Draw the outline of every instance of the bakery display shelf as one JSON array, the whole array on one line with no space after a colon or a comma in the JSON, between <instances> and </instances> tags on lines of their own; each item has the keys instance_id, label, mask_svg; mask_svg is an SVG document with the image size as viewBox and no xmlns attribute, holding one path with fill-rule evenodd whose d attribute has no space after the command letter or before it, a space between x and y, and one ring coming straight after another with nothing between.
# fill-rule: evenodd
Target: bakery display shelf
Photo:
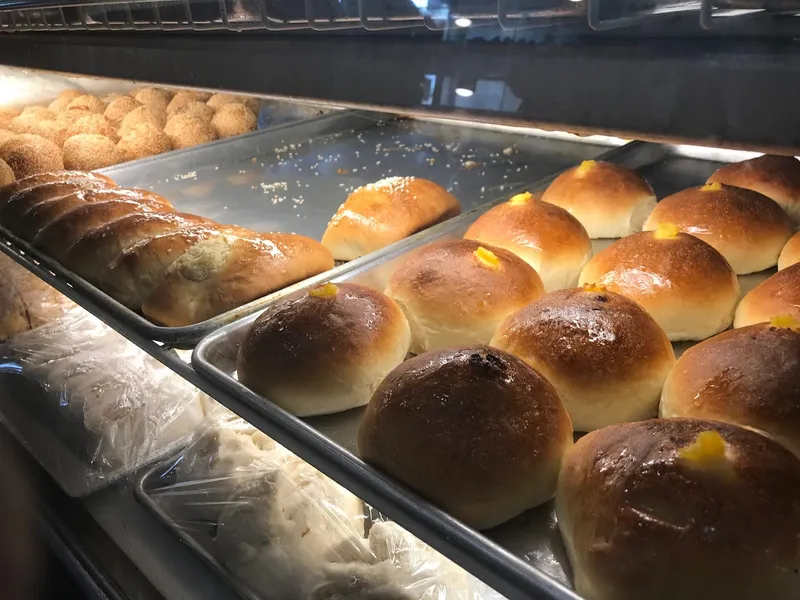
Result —
<instances>
[{"instance_id":1,"label":"bakery display shelf","mask_svg":"<svg viewBox=\"0 0 800 600\"><path fill-rule=\"evenodd\" d=\"M358 481L360 490L371 489L396 494L397 508L416 520L423 514L427 521L417 535L435 547L444 539L456 540L473 563L464 566L500 592L514 598L528 597L558 599L571 598L569 568L556 524L552 503L530 511L482 535L462 526L428 503L403 490L387 476L356 458L356 439L363 408L326 416L298 419L238 383L235 374L236 357L240 340L258 315L254 315L216 331L197 346L193 354L193 364L197 372L210 379L269 420L294 430L298 436L330 449L331 460L335 460ZM749 158L751 153L635 142L600 157L635 169L647 178L659 199L685 188L704 183L709 175L723 164ZM393 272L412 251L435 240L461 237L472 222L492 206L485 206L420 234L381 256L379 260L332 279L333 283L352 282L383 290ZM740 277L743 294L765 279L773 271ZM543 190L552 178L548 178L527 189L534 193ZM614 240L592 240L595 253ZM680 354L689 344L675 344L676 353Z\"/></svg>"}]
</instances>

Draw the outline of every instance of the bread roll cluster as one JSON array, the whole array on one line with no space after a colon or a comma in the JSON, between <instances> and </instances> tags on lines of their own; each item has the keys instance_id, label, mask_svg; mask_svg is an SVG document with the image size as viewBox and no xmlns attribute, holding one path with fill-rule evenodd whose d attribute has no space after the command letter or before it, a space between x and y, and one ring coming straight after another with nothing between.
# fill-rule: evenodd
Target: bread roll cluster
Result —
<instances>
[{"instance_id":1,"label":"bread roll cluster","mask_svg":"<svg viewBox=\"0 0 800 600\"><path fill-rule=\"evenodd\" d=\"M0 109L0 186L34 174L62 169L94 170L131 160L139 159L176 149L181 149L256 130L260 100L251 97L183 90L177 92L157 87L143 87L132 90L129 95L113 94L100 98L79 90L66 90L47 106L31 106L22 110Z\"/></svg>"},{"instance_id":2,"label":"bread roll cluster","mask_svg":"<svg viewBox=\"0 0 800 600\"><path fill-rule=\"evenodd\" d=\"M177 212L167 200L150 191L121 189L107 177L90 172L63 171L34 175L0 188L0 223L51 257L127 306L164 325L179 326L200 322L300 280L332 268L333 260L329 252L316 241L295 234L259 233L235 226L222 225L195 215Z\"/></svg>"}]
</instances>

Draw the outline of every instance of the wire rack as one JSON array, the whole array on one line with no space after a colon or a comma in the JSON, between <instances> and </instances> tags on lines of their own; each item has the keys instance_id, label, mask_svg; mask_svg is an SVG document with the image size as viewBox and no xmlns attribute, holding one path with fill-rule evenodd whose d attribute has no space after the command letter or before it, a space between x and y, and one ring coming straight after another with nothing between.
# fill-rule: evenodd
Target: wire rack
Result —
<instances>
[{"instance_id":1,"label":"wire rack","mask_svg":"<svg viewBox=\"0 0 800 600\"><path fill-rule=\"evenodd\" d=\"M694 20L707 30L735 20L739 23L745 18L765 21L778 19L799 25L800 0L282 0L159 0L124 2L87 2L0 0L0 31L273 31L296 30L329 31L353 29L371 32L412 28L441 31L494 25L509 31L566 24L587 24L594 31L605 31L679 18Z\"/></svg>"}]
</instances>

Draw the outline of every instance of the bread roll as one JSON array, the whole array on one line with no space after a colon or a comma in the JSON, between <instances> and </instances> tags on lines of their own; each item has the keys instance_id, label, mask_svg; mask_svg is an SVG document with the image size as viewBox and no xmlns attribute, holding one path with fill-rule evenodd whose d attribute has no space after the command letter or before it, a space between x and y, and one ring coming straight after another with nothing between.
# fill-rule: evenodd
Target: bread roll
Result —
<instances>
[{"instance_id":1,"label":"bread roll","mask_svg":"<svg viewBox=\"0 0 800 600\"><path fill-rule=\"evenodd\" d=\"M332 253L336 260L351 260L377 250L460 213L460 205L454 196L433 182L413 177L392 177L361 187L354 191L340 207L330 221L321 241Z\"/></svg>"},{"instance_id":2,"label":"bread roll","mask_svg":"<svg viewBox=\"0 0 800 600\"><path fill-rule=\"evenodd\" d=\"M644 225L644 230L654 230L666 223L675 224L679 230L699 238L718 250L726 259L738 275L762 271L776 265L779 253L793 232L792 222L778 204L766 196L750 190L714 183L687 189L662 199L652 212Z\"/></svg>"},{"instance_id":3,"label":"bread roll","mask_svg":"<svg viewBox=\"0 0 800 600\"><path fill-rule=\"evenodd\" d=\"M210 96L206 103L216 111L220 109L224 106L231 103L239 103L243 104L255 114L257 115L260 109L261 102L259 98L251 96L238 95L225 93L218 93Z\"/></svg>"},{"instance_id":4,"label":"bread roll","mask_svg":"<svg viewBox=\"0 0 800 600\"><path fill-rule=\"evenodd\" d=\"M66 211L53 220L44 224L32 238L33 244L54 259L64 262L70 248L86 235L95 229L132 213L147 212L174 212L173 206L163 198L153 193L140 190L102 190L80 194L85 203Z\"/></svg>"},{"instance_id":5,"label":"bread roll","mask_svg":"<svg viewBox=\"0 0 800 600\"><path fill-rule=\"evenodd\" d=\"M180 115L190 115L202 118L206 123L211 123L215 113L213 109L203 102L196 101L192 101L184 104L172 113L168 113L170 117Z\"/></svg>"},{"instance_id":6,"label":"bread roll","mask_svg":"<svg viewBox=\"0 0 800 600\"><path fill-rule=\"evenodd\" d=\"M244 134L253 131L257 129L257 117L248 107L241 103L228 103L218 109L212 120L211 124L220 138L230 137Z\"/></svg>"},{"instance_id":7,"label":"bread roll","mask_svg":"<svg viewBox=\"0 0 800 600\"><path fill-rule=\"evenodd\" d=\"M779 204L796 224L800 224L800 163L792 156L764 155L756 158L724 166L719 169L709 177L708 182L715 182L752 190L760 193L772 199Z\"/></svg>"},{"instance_id":8,"label":"bread roll","mask_svg":"<svg viewBox=\"0 0 800 600\"><path fill-rule=\"evenodd\" d=\"M173 148L178 149L186 148L202 144L208 143L217 139L217 134L209 122L198 116L187 114L179 114L171 117L167 123L164 132L169 138Z\"/></svg>"},{"instance_id":9,"label":"bread roll","mask_svg":"<svg viewBox=\"0 0 800 600\"><path fill-rule=\"evenodd\" d=\"M14 172L6 162L0 159L0 187L6 186L14 182L15 180Z\"/></svg>"},{"instance_id":10,"label":"bread roll","mask_svg":"<svg viewBox=\"0 0 800 600\"><path fill-rule=\"evenodd\" d=\"M0 210L17 193L42 185L50 183L62 183L82 181L89 185L101 183L108 187L117 187L114 181L110 178L102 174L79 171L57 171L33 175L16 181L13 184L0 188Z\"/></svg>"},{"instance_id":11,"label":"bread roll","mask_svg":"<svg viewBox=\"0 0 800 600\"><path fill-rule=\"evenodd\" d=\"M734 272L723 256L708 244L693 236L678 232L676 228L665 225L656 231L634 234L618 241L594 256L583 270L579 278L579 284L598 284L635 301L648 311L672 341L705 339L729 327L740 292L739 282Z\"/></svg>"},{"instance_id":12,"label":"bread roll","mask_svg":"<svg viewBox=\"0 0 800 600\"><path fill-rule=\"evenodd\" d=\"M64 165L61 150L54 142L40 136L27 134L21 134L5 142L0 149L0 159L4 160L12 169L17 179L22 179L31 175L64 169Z\"/></svg>"},{"instance_id":13,"label":"bread roll","mask_svg":"<svg viewBox=\"0 0 800 600\"><path fill-rule=\"evenodd\" d=\"M71 101L85 94L83 91L75 89L69 89L63 91L48 107L49 110L54 113L58 113L67 109L67 107Z\"/></svg>"},{"instance_id":14,"label":"bread roll","mask_svg":"<svg viewBox=\"0 0 800 600\"><path fill-rule=\"evenodd\" d=\"M379 292L361 285L328 283L308 291L301 291L271 305L248 330L239 349L237 364L238 377L243 384L295 415L302 417L339 412L367 404L378 385L388 373L404 360L409 349L411 334L405 317L400 309L391 299Z\"/></svg>"},{"instance_id":15,"label":"bread roll","mask_svg":"<svg viewBox=\"0 0 800 600\"><path fill-rule=\"evenodd\" d=\"M196 244L171 265L156 287L143 303L142 310L145 315L167 326L181 326L200 322L294 283L333 268L333 260L329 252L319 243L309 238L293 234L267 233L253 235L246 237L226 235L213 238Z\"/></svg>"},{"instance_id":16,"label":"bread roll","mask_svg":"<svg viewBox=\"0 0 800 600\"><path fill-rule=\"evenodd\" d=\"M21 114L20 110L5 108L0 108L0 128L6 129L9 127L12 120Z\"/></svg>"},{"instance_id":17,"label":"bread roll","mask_svg":"<svg viewBox=\"0 0 800 600\"><path fill-rule=\"evenodd\" d=\"M572 215L557 206L534 199L530 193L516 195L508 201L491 209L478 218L467 231L463 237L511 251L524 260L536 270L547 292L576 286L580 272L592 255L591 242L585 229Z\"/></svg>"},{"instance_id":18,"label":"bread roll","mask_svg":"<svg viewBox=\"0 0 800 600\"><path fill-rule=\"evenodd\" d=\"M16 231L16 225L25 214L39 203L73 194L90 189L100 189L105 188L105 183L100 180L93 181L85 180L70 180L72 181L48 183L20 191L13 195L9 199L0 209L0 223Z\"/></svg>"},{"instance_id":19,"label":"bread roll","mask_svg":"<svg viewBox=\"0 0 800 600\"><path fill-rule=\"evenodd\" d=\"M787 315L800 320L800 264L795 264L777 272L746 294L737 307L734 323L736 328L770 321L772 317Z\"/></svg>"},{"instance_id":20,"label":"bread roll","mask_svg":"<svg viewBox=\"0 0 800 600\"><path fill-rule=\"evenodd\" d=\"M575 431L589 431L617 423L656 417L663 383L675 361L673 349L665 333L642 307L621 295L588 286L582 289L562 290L548 294L511 315L500 326L491 344L520 358L548 379L555 387L569 414Z\"/></svg>"},{"instance_id":21,"label":"bread roll","mask_svg":"<svg viewBox=\"0 0 800 600\"><path fill-rule=\"evenodd\" d=\"M510 354L485 346L471 346L428 353L403 362L384 379L369 402L358 432L358 450L361 457L440 506L457 518L478 529L490 528L548 500L553 496L562 454L572 443L572 425L553 386L541 375Z\"/></svg>"},{"instance_id":22,"label":"bread roll","mask_svg":"<svg viewBox=\"0 0 800 600\"><path fill-rule=\"evenodd\" d=\"M96 134L78 134L67 139L64 143L63 147L64 163L66 168L75 169L91 170L103 168L124 162L126 157L111 138Z\"/></svg>"},{"instance_id":23,"label":"bread roll","mask_svg":"<svg viewBox=\"0 0 800 600\"><path fill-rule=\"evenodd\" d=\"M500 324L507 316L543 295L545 290L536 272L520 258L508 251L469 240L447 240L426 246L411 256L391 277L386 292L403 309L412 331L411 352L416 354L462 344L489 342Z\"/></svg>"},{"instance_id":24,"label":"bread roll","mask_svg":"<svg viewBox=\"0 0 800 600\"><path fill-rule=\"evenodd\" d=\"M76 97L67 104L66 111L78 110L83 111L87 111L90 113L103 114L106 108L105 103L100 99L90 94L84 94L84 95Z\"/></svg>"},{"instance_id":25,"label":"bread roll","mask_svg":"<svg viewBox=\"0 0 800 600\"><path fill-rule=\"evenodd\" d=\"M117 126L101 114L88 114L78 119L67 128L67 136L70 137L82 134L94 134L104 136L115 141L117 140Z\"/></svg>"},{"instance_id":26,"label":"bread roll","mask_svg":"<svg viewBox=\"0 0 800 600\"><path fill-rule=\"evenodd\" d=\"M105 118L114 123L120 124L129 113L143 105L131 96L122 96L111 101L107 106L103 114L104 114Z\"/></svg>"},{"instance_id":27,"label":"bread roll","mask_svg":"<svg viewBox=\"0 0 800 600\"><path fill-rule=\"evenodd\" d=\"M756 600L800 597L800 556L797 549L800 536L800 461L779 444L757 433L723 423L688 419L660 419L616 425L587 434L564 454L556 499L557 520L573 570L576 591L587 600Z\"/></svg>"},{"instance_id":28,"label":"bread roll","mask_svg":"<svg viewBox=\"0 0 800 600\"><path fill-rule=\"evenodd\" d=\"M543 193L542 200L556 205L568 211L583 225L591 238L619 238L641 230L644 223L657 201L654 191L643 177L628 168L600 161L588 160L558 176Z\"/></svg>"},{"instance_id":29,"label":"bread roll","mask_svg":"<svg viewBox=\"0 0 800 600\"><path fill-rule=\"evenodd\" d=\"M166 115L155 113L147 106L142 106L134 109L124 116L120 124L118 134L122 139L138 125L147 124L151 125L159 131L166 125Z\"/></svg>"},{"instance_id":30,"label":"bread roll","mask_svg":"<svg viewBox=\"0 0 800 600\"><path fill-rule=\"evenodd\" d=\"M172 98L173 94L168 90L162 88L150 87L144 87L136 90L132 93L135 99L142 104L146 106L155 114L162 115L166 115L167 108Z\"/></svg>"},{"instance_id":31,"label":"bread roll","mask_svg":"<svg viewBox=\"0 0 800 600\"><path fill-rule=\"evenodd\" d=\"M168 115L179 114L182 109L189 103L197 102L206 103L211 96L210 93L191 90L179 90L172 98L167 107L166 111ZM212 111L213 116L213 108L209 107Z\"/></svg>"},{"instance_id":32,"label":"bread roll","mask_svg":"<svg viewBox=\"0 0 800 600\"><path fill-rule=\"evenodd\" d=\"M778 269L781 270L800 262L800 232L791 237L782 250L778 260Z\"/></svg>"},{"instance_id":33,"label":"bread roll","mask_svg":"<svg viewBox=\"0 0 800 600\"><path fill-rule=\"evenodd\" d=\"M690 417L722 421L762 431L800 457L800 322L789 319L774 318L771 323L762 323L722 333L687 350L681 357L665 382L660 407L661 417Z\"/></svg>"},{"instance_id":34,"label":"bread roll","mask_svg":"<svg viewBox=\"0 0 800 600\"><path fill-rule=\"evenodd\" d=\"M140 212L133 212L89 231L74 243L60 262L88 281L94 283L101 282L106 272L110 268L113 261L127 248L142 240L164 233L210 222L198 216L184 213Z\"/></svg>"},{"instance_id":35,"label":"bread roll","mask_svg":"<svg viewBox=\"0 0 800 600\"><path fill-rule=\"evenodd\" d=\"M172 146L170 141L166 134L158 128L148 123L139 123L131 127L125 133L120 129L120 140L117 147L122 153L126 160L137 160L172 150Z\"/></svg>"}]
</instances>

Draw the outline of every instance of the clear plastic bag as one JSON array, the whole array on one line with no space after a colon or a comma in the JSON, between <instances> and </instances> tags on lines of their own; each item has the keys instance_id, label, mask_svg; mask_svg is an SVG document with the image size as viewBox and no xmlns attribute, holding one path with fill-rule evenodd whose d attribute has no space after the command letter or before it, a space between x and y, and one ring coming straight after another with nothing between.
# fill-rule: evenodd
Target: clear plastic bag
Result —
<instances>
[{"instance_id":1,"label":"clear plastic bag","mask_svg":"<svg viewBox=\"0 0 800 600\"><path fill-rule=\"evenodd\" d=\"M371 509L354 495L240 419L230 415L213 422L177 458L166 461L143 479L141 492L145 499L180 536L190 541L223 575L239 584L243 593L267 600L370 600L494 600L503 598L393 522L370 519Z\"/></svg>"},{"instance_id":2,"label":"clear plastic bag","mask_svg":"<svg viewBox=\"0 0 800 600\"><path fill-rule=\"evenodd\" d=\"M69 494L78 495L90 492L185 444L215 404L189 383L81 308L74 307L63 317L13 337L0 348L0 374L3 390L0 409L22 441Z\"/></svg>"}]
</instances>

